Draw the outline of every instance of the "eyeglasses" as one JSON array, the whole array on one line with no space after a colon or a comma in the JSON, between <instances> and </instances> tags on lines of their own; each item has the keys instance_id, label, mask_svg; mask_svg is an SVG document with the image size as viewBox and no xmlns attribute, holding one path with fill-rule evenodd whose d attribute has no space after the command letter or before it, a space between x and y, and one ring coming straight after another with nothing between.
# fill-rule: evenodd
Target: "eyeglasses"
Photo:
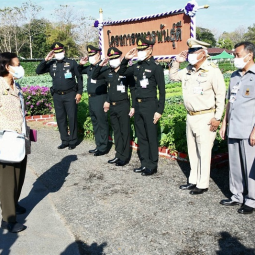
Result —
<instances>
[{"instance_id":1,"label":"eyeglasses","mask_svg":"<svg viewBox=\"0 0 255 255\"><path fill-rule=\"evenodd\" d=\"M201 49L202 49L202 47L198 47L196 48L192 48L188 49L188 53L191 54Z\"/></svg>"}]
</instances>

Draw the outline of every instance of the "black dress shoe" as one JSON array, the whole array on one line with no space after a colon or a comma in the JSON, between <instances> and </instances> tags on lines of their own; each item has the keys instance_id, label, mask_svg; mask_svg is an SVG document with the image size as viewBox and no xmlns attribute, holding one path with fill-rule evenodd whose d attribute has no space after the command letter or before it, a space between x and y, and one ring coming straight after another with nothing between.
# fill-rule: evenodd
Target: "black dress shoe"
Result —
<instances>
[{"instance_id":1,"label":"black dress shoe","mask_svg":"<svg viewBox=\"0 0 255 255\"><path fill-rule=\"evenodd\" d=\"M101 156L106 154L107 153L97 150L98 151L94 153L94 156Z\"/></svg>"},{"instance_id":2,"label":"black dress shoe","mask_svg":"<svg viewBox=\"0 0 255 255\"><path fill-rule=\"evenodd\" d=\"M9 232L13 233L17 233L22 231L26 229L26 226L23 225L17 222L9 222L9 223L2 220L1 227L3 229L8 229Z\"/></svg>"},{"instance_id":3,"label":"black dress shoe","mask_svg":"<svg viewBox=\"0 0 255 255\"><path fill-rule=\"evenodd\" d=\"M15 208L16 206L16 214L18 215L26 213L26 209L18 204L16 204Z\"/></svg>"},{"instance_id":4,"label":"black dress shoe","mask_svg":"<svg viewBox=\"0 0 255 255\"><path fill-rule=\"evenodd\" d=\"M221 204L227 206L234 206L239 204L239 203L230 199L223 199L225 200L221 200L220 203Z\"/></svg>"},{"instance_id":5,"label":"black dress shoe","mask_svg":"<svg viewBox=\"0 0 255 255\"><path fill-rule=\"evenodd\" d=\"M135 173L139 173L143 172L146 168L141 166L140 168L135 168L134 171Z\"/></svg>"},{"instance_id":6,"label":"black dress shoe","mask_svg":"<svg viewBox=\"0 0 255 255\"><path fill-rule=\"evenodd\" d=\"M129 162L127 161L123 161L119 159L116 163L116 166L124 166Z\"/></svg>"},{"instance_id":7,"label":"black dress shoe","mask_svg":"<svg viewBox=\"0 0 255 255\"><path fill-rule=\"evenodd\" d=\"M59 149L63 149L69 146L68 144L62 144L57 147Z\"/></svg>"},{"instance_id":8,"label":"black dress shoe","mask_svg":"<svg viewBox=\"0 0 255 255\"><path fill-rule=\"evenodd\" d=\"M69 148L67 149L72 150L76 148L76 145L69 145Z\"/></svg>"},{"instance_id":9,"label":"black dress shoe","mask_svg":"<svg viewBox=\"0 0 255 255\"><path fill-rule=\"evenodd\" d=\"M195 184L187 183L189 184L182 185L179 187L180 189L185 190L191 190L195 188L196 186L196 184Z\"/></svg>"},{"instance_id":10,"label":"black dress shoe","mask_svg":"<svg viewBox=\"0 0 255 255\"><path fill-rule=\"evenodd\" d=\"M91 153L95 153L99 150L96 148L92 150L89 150L89 153L93 154Z\"/></svg>"},{"instance_id":11,"label":"black dress shoe","mask_svg":"<svg viewBox=\"0 0 255 255\"><path fill-rule=\"evenodd\" d=\"M191 196L192 195L196 195L203 194L203 193L208 191L207 187L206 189L200 189L196 187L194 189L190 191Z\"/></svg>"},{"instance_id":12,"label":"black dress shoe","mask_svg":"<svg viewBox=\"0 0 255 255\"><path fill-rule=\"evenodd\" d=\"M113 164L115 163L120 159L116 157L114 159L110 160L108 160L108 163Z\"/></svg>"},{"instance_id":13,"label":"black dress shoe","mask_svg":"<svg viewBox=\"0 0 255 255\"><path fill-rule=\"evenodd\" d=\"M157 169L153 169L145 168L145 170L140 174L143 176L147 176L152 175L156 173L157 173Z\"/></svg>"},{"instance_id":14,"label":"black dress shoe","mask_svg":"<svg viewBox=\"0 0 255 255\"><path fill-rule=\"evenodd\" d=\"M246 205L243 205L242 207L238 209L238 213L243 214L252 214L254 210L255 209Z\"/></svg>"}]
</instances>

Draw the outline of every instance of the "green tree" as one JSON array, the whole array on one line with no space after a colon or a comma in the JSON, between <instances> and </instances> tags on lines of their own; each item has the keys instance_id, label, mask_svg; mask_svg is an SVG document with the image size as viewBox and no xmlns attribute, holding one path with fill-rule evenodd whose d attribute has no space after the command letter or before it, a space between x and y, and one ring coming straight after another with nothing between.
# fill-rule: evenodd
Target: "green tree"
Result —
<instances>
[{"instance_id":1,"label":"green tree","mask_svg":"<svg viewBox=\"0 0 255 255\"><path fill-rule=\"evenodd\" d=\"M234 45L233 46L233 42L228 38L225 39L221 38L220 38L217 43L217 46L220 48L229 49L227 50L232 50Z\"/></svg>"},{"instance_id":2,"label":"green tree","mask_svg":"<svg viewBox=\"0 0 255 255\"><path fill-rule=\"evenodd\" d=\"M255 24L254 22L253 26L248 27L248 30L246 34L245 32L244 39L247 41L249 41L255 44Z\"/></svg>"},{"instance_id":3,"label":"green tree","mask_svg":"<svg viewBox=\"0 0 255 255\"><path fill-rule=\"evenodd\" d=\"M208 29L203 28L199 27L197 27L196 32L196 38L199 40L209 43L212 46L210 47L215 47L216 45L216 40L212 32Z\"/></svg>"},{"instance_id":4,"label":"green tree","mask_svg":"<svg viewBox=\"0 0 255 255\"><path fill-rule=\"evenodd\" d=\"M50 23L52 24L47 24L46 29L46 35L47 37L46 42L48 45L52 45L55 42L60 42L65 46L66 56L69 57L77 57L78 55L78 47L73 38L73 35L71 30L72 26L72 24L54 24Z\"/></svg>"}]
</instances>

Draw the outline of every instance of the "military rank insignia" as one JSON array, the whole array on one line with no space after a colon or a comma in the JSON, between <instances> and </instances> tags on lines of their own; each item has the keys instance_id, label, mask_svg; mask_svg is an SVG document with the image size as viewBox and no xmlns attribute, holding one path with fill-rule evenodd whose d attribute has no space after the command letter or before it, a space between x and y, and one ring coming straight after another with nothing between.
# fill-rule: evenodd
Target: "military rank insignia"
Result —
<instances>
[{"instance_id":1,"label":"military rank insignia","mask_svg":"<svg viewBox=\"0 0 255 255\"><path fill-rule=\"evenodd\" d=\"M91 52L91 50L92 49L88 48L88 52Z\"/></svg>"},{"instance_id":2,"label":"military rank insignia","mask_svg":"<svg viewBox=\"0 0 255 255\"><path fill-rule=\"evenodd\" d=\"M248 96L250 95L250 92L248 87L245 92L245 95Z\"/></svg>"},{"instance_id":3,"label":"military rank insignia","mask_svg":"<svg viewBox=\"0 0 255 255\"><path fill-rule=\"evenodd\" d=\"M140 46L142 45L142 41L140 39L138 42L139 47Z\"/></svg>"},{"instance_id":4,"label":"military rank insignia","mask_svg":"<svg viewBox=\"0 0 255 255\"><path fill-rule=\"evenodd\" d=\"M111 56L112 55L114 54L114 50L112 49L110 52Z\"/></svg>"}]
</instances>

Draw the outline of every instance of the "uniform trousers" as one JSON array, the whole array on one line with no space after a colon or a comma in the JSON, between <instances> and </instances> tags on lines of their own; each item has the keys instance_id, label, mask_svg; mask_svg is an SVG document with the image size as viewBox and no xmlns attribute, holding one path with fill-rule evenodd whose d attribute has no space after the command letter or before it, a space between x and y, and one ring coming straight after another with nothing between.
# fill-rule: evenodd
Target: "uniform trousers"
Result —
<instances>
[{"instance_id":1,"label":"uniform trousers","mask_svg":"<svg viewBox=\"0 0 255 255\"><path fill-rule=\"evenodd\" d=\"M129 114L130 110L130 104L128 100L125 100L118 104L110 106L110 115L111 125L113 129L114 134L115 148L116 152L115 157L116 157L123 161L128 161L130 157L131 152L130 141L130 118Z\"/></svg>"},{"instance_id":2,"label":"uniform trousers","mask_svg":"<svg viewBox=\"0 0 255 255\"><path fill-rule=\"evenodd\" d=\"M196 188L205 189L209 187L210 171L211 153L214 141L216 136L216 132L210 131L210 127L209 122L214 116L214 112L210 113L190 116L188 113L186 123L186 132L188 149L188 153L191 169L189 179L189 183L196 184Z\"/></svg>"},{"instance_id":3,"label":"uniform trousers","mask_svg":"<svg viewBox=\"0 0 255 255\"><path fill-rule=\"evenodd\" d=\"M25 156L25 157L21 163L11 164L8 165L0 164L0 198L2 213L2 218L4 221L11 222L16 222L16 205L18 202L21 192L21 191L24 181L26 170L27 160L27 156Z\"/></svg>"},{"instance_id":4,"label":"uniform trousers","mask_svg":"<svg viewBox=\"0 0 255 255\"><path fill-rule=\"evenodd\" d=\"M249 144L249 139L240 139L228 138L229 160L229 165L230 169L229 174L229 180L230 190L233 195L231 199L242 204L244 202L248 206L255 208L255 146L253 147ZM247 195L244 197L243 193L247 190Z\"/></svg>"},{"instance_id":5,"label":"uniform trousers","mask_svg":"<svg viewBox=\"0 0 255 255\"><path fill-rule=\"evenodd\" d=\"M75 145L77 141L77 106L75 98L76 96L76 91L72 91L64 95L60 95L56 93L54 93L53 98L56 117L61 139L63 144L68 145ZM69 125L70 134L68 136L68 123Z\"/></svg>"},{"instance_id":6,"label":"uniform trousers","mask_svg":"<svg viewBox=\"0 0 255 255\"><path fill-rule=\"evenodd\" d=\"M153 170L157 168L158 160L158 145L157 128L157 124L154 124L153 121L154 115L157 110L157 106L158 104L156 99L152 101L147 101L139 103L140 102L136 102L135 109L135 127L139 145L140 155L141 166Z\"/></svg>"},{"instance_id":7,"label":"uniform trousers","mask_svg":"<svg viewBox=\"0 0 255 255\"><path fill-rule=\"evenodd\" d=\"M106 101L107 94L101 94L103 95L98 95L93 97L89 97L89 110L92 123L93 127L94 135L95 137L96 147L99 151L103 152L107 151L108 147L109 133L109 126L106 112L104 112L103 106L105 101Z\"/></svg>"}]
</instances>

